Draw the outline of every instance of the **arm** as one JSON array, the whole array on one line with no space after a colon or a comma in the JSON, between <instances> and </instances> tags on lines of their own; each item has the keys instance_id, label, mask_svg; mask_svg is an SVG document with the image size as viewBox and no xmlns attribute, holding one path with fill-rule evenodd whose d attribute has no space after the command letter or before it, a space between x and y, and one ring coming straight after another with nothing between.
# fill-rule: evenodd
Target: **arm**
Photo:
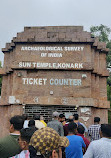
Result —
<instances>
[{"instance_id":1,"label":"arm","mask_svg":"<svg viewBox=\"0 0 111 158\"><path fill-rule=\"evenodd\" d=\"M64 136L63 124L62 126L61 122L59 126L60 136Z\"/></svg>"},{"instance_id":2,"label":"arm","mask_svg":"<svg viewBox=\"0 0 111 158\"><path fill-rule=\"evenodd\" d=\"M85 158L94 158L93 143L90 143L90 144L84 156L82 157Z\"/></svg>"},{"instance_id":3,"label":"arm","mask_svg":"<svg viewBox=\"0 0 111 158\"><path fill-rule=\"evenodd\" d=\"M88 129L88 137L91 142L91 138L92 132L90 126Z\"/></svg>"},{"instance_id":4,"label":"arm","mask_svg":"<svg viewBox=\"0 0 111 158\"><path fill-rule=\"evenodd\" d=\"M87 127L82 123L81 124L85 129L85 133L89 132L88 131Z\"/></svg>"},{"instance_id":5,"label":"arm","mask_svg":"<svg viewBox=\"0 0 111 158\"><path fill-rule=\"evenodd\" d=\"M86 147L85 143L82 137L80 137L81 139L82 145L82 149L83 153L85 153Z\"/></svg>"},{"instance_id":6,"label":"arm","mask_svg":"<svg viewBox=\"0 0 111 158\"><path fill-rule=\"evenodd\" d=\"M47 123L47 127L50 127L49 122Z\"/></svg>"},{"instance_id":7,"label":"arm","mask_svg":"<svg viewBox=\"0 0 111 158\"><path fill-rule=\"evenodd\" d=\"M81 136L82 142L82 148L85 148L86 146L84 141L82 137Z\"/></svg>"}]
</instances>

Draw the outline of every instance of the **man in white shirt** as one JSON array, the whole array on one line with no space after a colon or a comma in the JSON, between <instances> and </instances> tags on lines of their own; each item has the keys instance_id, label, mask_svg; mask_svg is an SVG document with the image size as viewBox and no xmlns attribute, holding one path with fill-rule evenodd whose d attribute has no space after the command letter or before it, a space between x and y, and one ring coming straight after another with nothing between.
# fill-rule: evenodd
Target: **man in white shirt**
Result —
<instances>
[{"instance_id":1,"label":"man in white shirt","mask_svg":"<svg viewBox=\"0 0 111 158\"><path fill-rule=\"evenodd\" d=\"M92 141L89 146L84 156L84 158L111 158L111 138L110 140L111 136L111 124L101 124L101 129L100 134L102 138L98 140Z\"/></svg>"},{"instance_id":2,"label":"man in white shirt","mask_svg":"<svg viewBox=\"0 0 111 158\"><path fill-rule=\"evenodd\" d=\"M35 127L39 129L46 127L45 126L40 120L40 115L39 114L35 114L34 117L35 123Z\"/></svg>"}]
</instances>

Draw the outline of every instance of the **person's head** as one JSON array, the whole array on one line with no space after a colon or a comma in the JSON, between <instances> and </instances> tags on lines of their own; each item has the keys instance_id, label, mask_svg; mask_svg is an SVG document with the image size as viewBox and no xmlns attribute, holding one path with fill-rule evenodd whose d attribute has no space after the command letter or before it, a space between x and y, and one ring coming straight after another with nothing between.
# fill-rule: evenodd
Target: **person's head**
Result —
<instances>
[{"instance_id":1,"label":"person's head","mask_svg":"<svg viewBox=\"0 0 111 158\"><path fill-rule=\"evenodd\" d=\"M27 120L28 118L27 114L23 114L22 116L24 120Z\"/></svg>"},{"instance_id":2,"label":"person's head","mask_svg":"<svg viewBox=\"0 0 111 158\"><path fill-rule=\"evenodd\" d=\"M77 134L77 124L72 121L72 122L69 123L68 126L69 133Z\"/></svg>"},{"instance_id":3,"label":"person's head","mask_svg":"<svg viewBox=\"0 0 111 158\"><path fill-rule=\"evenodd\" d=\"M39 114L35 114L34 116L34 120L40 120L40 115Z\"/></svg>"},{"instance_id":4,"label":"person's head","mask_svg":"<svg viewBox=\"0 0 111 158\"><path fill-rule=\"evenodd\" d=\"M32 127L35 126L35 120L31 119L33 120L29 120L28 127Z\"/></svg>"},{"instance_id":5,"label":"person's head","mask_svg":"<svg viewBox=\"0 0 111 158\"><path fill-rule=\"evenodd\" d=\"M72 115L70 115L68 119L68 122L72 122L74 120L74 116Z\"/></svg>"},{"instance_id":6,"label":"person's head","mask_svg":"<svg viewBox=\"0 0 111 158\"><path fill-rule=\"evenodd\" d=\"M98 123L99 125L100 119L99 117L98 117L94 117L94 123Z\"/></svg>"},{"instance_id":7,"label":"person's head","mask_svg":"<svg viewBox=\"0 0 111 158\"><path fill-rule=\"evenodd\" d=\"M15 131L19 131L23 128L24 120L22 116L18 115L14 116L10 119L10 133L13 133Z\"/></svg>"},{"instance_id":8,"label":"person's head","mask_svg":"<svg viewBox=\"0 0 111 158\"><path fill-rule=\"evenodd\" d=\"M69 144L69 142L67 138L65 137L61 137L54 129L47 127L40 129L35 132L31 138L30 143L29 149L31 157L32 158L32 155L36 157L37 156L35 156L37 152L40 152L41 155L45 157L43 158L58 158L60 154L60 148L63 147L67 147Z\"/></svg>"},{"instance_id":9,"label":"person's head","mask_svg":"<svg viewBox=\"0 0 111 158\"><path fill-rule=\"evenodd\" d=\"M20 131L20 135L18 141L20 146L22 150L28 150L28 146L31 138L36 129L34 128L30 128L32 127L28 128L24 128L26 129L22 128Z\"/></svg>"},{"instance_id":10,"label":"person's head","mask_svg":"<svg viewBox=\"0 0 111 158\"><path fill-rule=\"evenodd\" d=\"M42 116L40 116L40 120L44 120L44 117Z\"/></svg>"},{"instance_id":11,"label":"person's head","mask_svg":"<svg viewBox=\"0 0 111 158\"><path fill-rule=\"evenodd\" d=\"M64 114L60 114L59 116L59 120L62 124L63 121L65 121L65 115Z\"/></svg>"},{"instance_id":12,"label":"person's head","mask_svg":"<svg viewBox=\"0 0 111 158\"><path fill-rule=\"evenodd\" d=\"M72 115L74 116L74 120L79 120L79 115L77 114Z\"/></svg>"},{"instance_id":13,"label":"person's head","mask_svg":"<svg viewBox=\"0 0 111 158\"><path fill-rule=\"evenodd\" d=\"M55 112L53 112L52 116L54 119L58 119L59 118L59 114L56 110Z\"/></svg>"},{"instance_id":14,"label":"person's head","mask_svg":"<svg viewBox=\"0 0 111 158\"><path fill-rule=\"evenodd\" d=\"M79 134L84 134L85 130L85 129L82 125L78 125L77 130Z\"/></svg>"},{"instance_id":15,"label":"person's head","mask_svg":"<svg viewBox=\"0 0 111 158\"><path fill-rule=\"evenodd\" d=\"M111 136L111 124L101 124L101 131L102 137L105 137L110 138Z\"/></svg>"}]
</instances>

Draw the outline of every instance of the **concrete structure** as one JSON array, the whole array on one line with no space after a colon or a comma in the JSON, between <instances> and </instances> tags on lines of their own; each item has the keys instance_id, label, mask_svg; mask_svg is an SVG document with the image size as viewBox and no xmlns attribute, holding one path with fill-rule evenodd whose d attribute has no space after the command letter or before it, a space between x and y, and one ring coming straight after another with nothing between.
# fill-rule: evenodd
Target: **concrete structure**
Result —
<instances>
[{"instance_id":1,"label":"concrete structure","mask_svg":"<svg viewBox=\"0 0 111 158\"><path fill-rule=\"evenodd\" d=\"M105 43L99 42L98 39L91 36L91 33L84 31L82 26L58 26L52 27L25 27L23 32L17 34L17 37L14 37L11 43L7 43L5 48L2 50L4 54L4 65L0 72L3 75L2 88L0 107L0 123L2 128L0 128L0 134L3 135L8 132L8 119L13 115L17 114L28 113L30 117L37 112L43 114L48 121L48 115L50 116L52 112L56 109L67 113L76 111L80 114L80 118L82 122L86 123L86 125L92 124L94 116L100 116L102 124L107 122L107 111L109 107L109 103L107 100L107 96L106 81L108 74L106 67L106 53L109 51L106 47Z\"/></svg>"}]
</instances>

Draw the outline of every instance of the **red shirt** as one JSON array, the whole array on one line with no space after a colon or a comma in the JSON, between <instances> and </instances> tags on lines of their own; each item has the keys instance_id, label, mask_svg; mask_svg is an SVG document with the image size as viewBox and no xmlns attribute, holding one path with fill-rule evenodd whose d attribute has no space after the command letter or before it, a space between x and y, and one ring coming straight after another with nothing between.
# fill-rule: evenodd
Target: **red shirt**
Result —
<instances>
[{"instance_id":1,"label":"red shirt","mask_svg":"<svg viewBox=\"0 0 111 158\"><path fill-rule=\"evenodd\" d=\"M86 145L86 149L87 149L90 143L90 142L85 136L84 138L84 134L80 134L78 133L77 135L82 137L84 141L84 142Z\"/></svg>"},{"instance_id":2,"label":"red shirt","mask_svg":"<svg viewBox=\"0 0 111 158\"><path fill-rule=\"evenodd\" d=\"M67 136L68 134L68 130L69 132L68 127L69 122L67 123L63 126L64 130L64 136Z\"/></svg>"}]
</instances>

